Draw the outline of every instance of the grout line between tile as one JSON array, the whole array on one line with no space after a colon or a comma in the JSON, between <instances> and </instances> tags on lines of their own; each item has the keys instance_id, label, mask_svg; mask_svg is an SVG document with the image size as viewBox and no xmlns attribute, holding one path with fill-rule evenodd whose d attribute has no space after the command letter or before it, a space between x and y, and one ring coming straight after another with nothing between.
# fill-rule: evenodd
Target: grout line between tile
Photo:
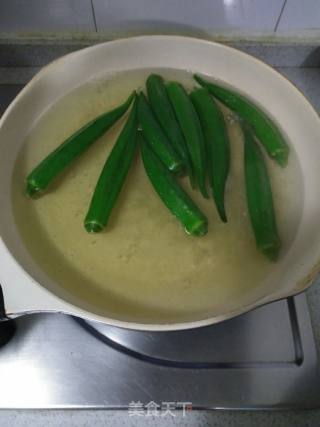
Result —
<instances>
[{"instance_id":1,"label":"grout line between tile","mask_svg":"<svg viewBox=\"0 0 320 427\"><path fill-rule=\"evenodd\" d=\"M275 25L274 32L276 32L278 28L280 21L286 5L287 1L288 0L284 0L284 2L281 9L280 13Z\"/></svg>"},{"instance_id":2,"label":"grout line between tile","mask_svg":"<svg viewBox=\"0 0 320 427\"><path fill-rule=\"evenodd\" d=\"M95 32L99 31L97 29L97 25L95 13L93 2L93 0L90 0L92 12L94 24L95 30Z\"/></svg>"}]
</instances>

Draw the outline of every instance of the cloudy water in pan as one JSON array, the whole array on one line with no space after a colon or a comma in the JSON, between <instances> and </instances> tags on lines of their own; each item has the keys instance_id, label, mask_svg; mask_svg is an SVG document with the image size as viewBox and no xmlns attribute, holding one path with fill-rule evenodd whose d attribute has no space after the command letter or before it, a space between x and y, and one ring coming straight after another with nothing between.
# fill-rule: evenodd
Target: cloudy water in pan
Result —
<instances>
[{"instance_id":1,"label":"cloudy water in pan","mask_svg":"<svg viewBox=\"0 0 320 427\"><path fill-rule=\"evenodd\" d=\"M28 199L23 193L25 176L49 153L67 137L96 116L122 103L133 89L144 88L145 80L152 70L166 78L178 80L190 89L195 85L191 74L182 71L149 69L115 74L110 79L93 80L65 96L42 115L28 136L16 162L13 190L13 201L16 221L26 247L44 271L62 287L96 307L97 311L118 317L149 322L185 321L208 316L235 308L242 299L248 301L248 294L256 292L261 284L272 272L274 265L257 251L246 208L243 166L243 142L238 120L229 119L230 112L224 108L231 142L231 169L225 194L228 223L224 224L219 220L213 200L204 200L198 191L192 191L186 178L181 181L191 196L207 216L209 221L209 233L203 237L188 236L155 193L145 174L139 154L135 160L106 230L98 234L89 234L84 230L83 222L101 169L124 122L124 118L103 136L56 181L45 195L35 200ZM267 158L267 165L271 178L279 230L283 243L282 256L289 248L299 224L303 202L301 172L294 152L291 148L288 167L283 169Z\"/></svg>"}]
</instances>

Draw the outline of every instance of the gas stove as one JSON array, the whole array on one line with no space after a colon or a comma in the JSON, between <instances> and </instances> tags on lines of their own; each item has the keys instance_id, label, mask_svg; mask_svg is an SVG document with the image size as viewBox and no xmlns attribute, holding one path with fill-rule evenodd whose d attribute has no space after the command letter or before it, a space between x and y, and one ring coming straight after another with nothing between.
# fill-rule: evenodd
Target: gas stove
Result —
<instances>
[{"instance_id":1,"label":"gas stove","mask_svg":"<svg viewBox=\"0 0 320 427\"><path fill-rule=\"evenodd\" d=\"M233 319L211 326L192 330L172 332L148 332L127 330L98 323L91 323L62 314L36 314L17 318L15 326L15 332L10 340L0 348L0 408L117 408L132 411L145 410L153 404L153 409L168 406L185 410L196 409L269 409L317 407L320 403L320 377L315 345L305 295L295 297L275 302ZM12 323L7 325L12 329Z\"/></svg>"},{"instance_id":2,"label":"gas stove","mask_svg":"<svg viewBox=\"0 0 320 427\"><path fill-rule=\"evenodd\" d=\"M275 302L233 319L211 326L187 331L169 332L151 332L131 331L96 323L91 323L62 314L37 314L20 317L14 322L0 322L0 408L100 408L129 410L132 414L174 408L185 410L196 409L264 409L320 407L320 378L319 365L305 294ZM33 46L28 50L24 44L13 48L18 56L13 63L18 64L28 55L38 65L43 65L51 59L47 46ZM24 85L11 80L9 84L1 84L0 114ZM8 53L10 65L12 49L6 46L1 50ZM54 52L58 56L64 53L57 48Z\"/></svg>"}]
</instances>

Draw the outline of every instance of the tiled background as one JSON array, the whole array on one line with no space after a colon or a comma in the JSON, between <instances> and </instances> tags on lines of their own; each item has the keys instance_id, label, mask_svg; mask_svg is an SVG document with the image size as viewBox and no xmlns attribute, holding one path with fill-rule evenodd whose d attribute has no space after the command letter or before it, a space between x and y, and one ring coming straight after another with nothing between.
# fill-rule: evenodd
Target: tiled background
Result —
<instances>
[{"instance_id":1,"label":"tiled background","mask_svg":"<svg viewBox=\"0 0 320 427\"><path fill-rule=\"evenodd\" d=\"M161 28L169 28L179 31L179 29L191 29L203 31L225 30L272 31L282 32L299 30L320 29L320 0L0 0L0 32L73 31L97 31L130 29L135 30L141 30Z\"/></svg>"}]
</instances>

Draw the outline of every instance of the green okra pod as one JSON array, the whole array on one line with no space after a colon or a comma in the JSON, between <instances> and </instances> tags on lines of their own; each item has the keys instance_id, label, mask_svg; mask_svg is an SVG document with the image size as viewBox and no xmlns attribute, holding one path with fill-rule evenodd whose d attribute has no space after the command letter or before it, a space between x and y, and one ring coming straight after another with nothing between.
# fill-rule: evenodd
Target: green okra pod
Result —
<instances>
[{"instance_id":1,"label":"green okra pod","mask_svg":"<svg viewBox=\"0 0 320 427\"><path fill-rule=\"evenodd\" d=\"M207 88L209 92L250 124L255 134L262 144L270 157L274 159L277 163L283 167L287 164L289 152L289 147L277 125L257 106L243 96L233 91L215 83L205 80L196 74L194 78L200 85Z\"/></svg>"},{"instance_id":2,"label":"green okra pod","mask_svg":"<svg viewBox=\"0 0 320 427\"><path fill-rule=\"evenodd\" d=\"M206 145L207 161L209 176L209 180L216 206L220 217L223 222L227 222L224 199L226 181L228 176L230 165L230 148L229 139L223 114L209 92L204 88L198 88L191 92L190 97L194 105L199 116L203 131Z\"/></svg>"},{"instance_id":3,"label":"green okra pod","mask_svg":"<svg viewBox=\"0 0 320 427\"><path fill-rule=\"evenodd\" d=\"M183 168L183 164L178 154L173 148L161 127L152 110L144 94L140 92L138 99L138 120L145 138L154 152L169 170L177 174L180 174Z\"/></svg>"},{"instance_id":4,"label":"green okra pod","mask_svg":"<svg viewBox=\"0 0 320 427\"><path fill-rule=\"evenodd\" d=\"M89 209L84 222L85 227L88 232L100 232L107 225L111 212L114 207L127 175L133 159L137 144L137 125L136 102L135 100L128 119L121 132L103 168L96 186L90 205Z\"/></svg>"},{"instance_id":5,"label":"green okra pod","mask_svg":"<svg viewBox=\"0 0 320 427\"><path fill-rule=\"evenodd\" d=\"M151 74L146 81L147 92L150 104L153 111L162 128L175 150L180 156L190 178L191 184L193 181L193 173L185 140L176 117L168 96L163 78L160 76L155 74Z\"/></svg>"},{"instance_id":6,"label":"green okra pod","mask_svg":"<svg viewBox=\"0 0 320 427\"><path fill-rule=\"evenodd\" d=\"M187 144L189 154L195 178L202 194L207 199L208 195L206 187L206 177L205 144L202 130L198 115L187 93L181 84L176 82L169 82L166 86L169 97Z\"/></svg>"},{"instance_id":7,"label":"green okra pod","mask_svg":"<svg viewBox=\"0 0 320 427\"><path fill-rule=\"evenodd\" d=\"M175 179L175 177L169 172L158 158L153 152L145 141L142 135L140 135L140 143L143 161L146 172L156 192L167 207L171 212L181 223L188 234L198 236L202 236L206 234L208 229L208 222L206 216L203 214L190 197L180 186Z\"/></svg>"},{"instance_id":8,"label":"green okra pod","mask_svg":"<svg viewBox=\"0 0 320 427\"><path fill-rule=\"evenodd\" d=\"M26 181L27 185L27 194L31 197L43 192L53 180L58 175L72 163L77 158L92 145L95 141L123 116L128 109L135 96L135 91L122 105L108 112L101 115L88 123L68 138L35 167L27 177Z\"/></svg>"},{"instance_id":9,"label":"green okra pod","mask_svg":"<svg viewBox=\"0 0 320 427\"><path fill-rule=\"evenodd\" d=\"M272 192L266 165L263 156L262 152L259 146L255 141L251 129L245 125L243 126L244 138L244 145L245 182L248 210L255 237L257 248L271 260L274 261L278 258L281 243L277 228L276 219L273 202Z\"/></svg>"}]
</instances>

